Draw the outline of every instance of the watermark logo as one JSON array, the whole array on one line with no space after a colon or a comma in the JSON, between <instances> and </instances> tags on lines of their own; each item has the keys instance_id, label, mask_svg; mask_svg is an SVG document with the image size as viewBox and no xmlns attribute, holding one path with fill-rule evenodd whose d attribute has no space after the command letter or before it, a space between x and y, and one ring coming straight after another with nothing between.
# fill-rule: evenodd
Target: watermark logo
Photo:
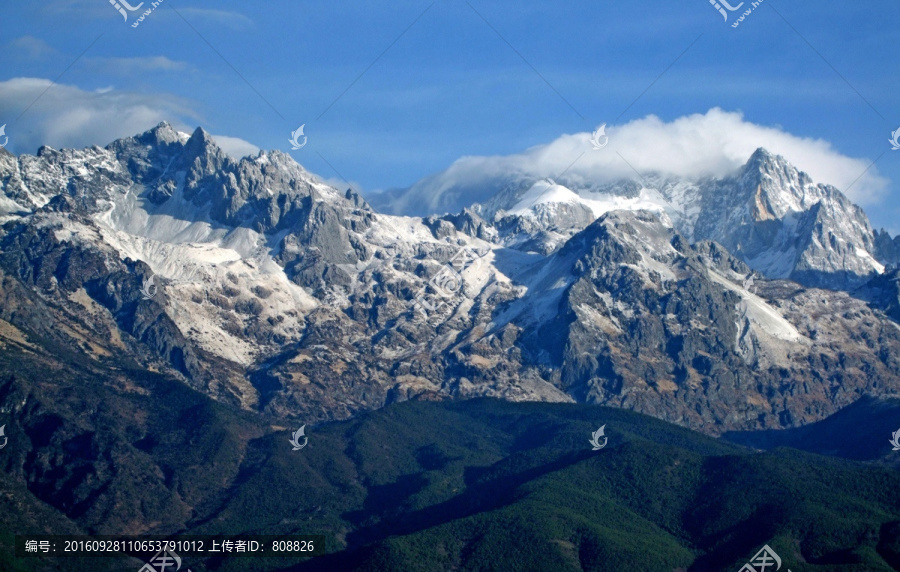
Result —
<instances>
[{"instance_id":1,"label":"watermark logo","mask_svg":"<svg viewBox=\"0 0 900 572\"><path fill-rule=\"evenodd\" d=\"M308 437L305 436L305 425L302 425L297 431L292 434L292 437L289 441L293 447L292 451L296 451L305 447L308 443ZM299 441L303 437L303 442L301 445Z\"/></svg>"},{"instance_id":2,"label":"watermark logo","mask_svg":"<svg viewBox=\"0 0 900 572\"><path fill-rule=\"evenodd\" d=\"M444 306L447 300L452 298L459 293L464 293L465 282L462 275L463 271L485 255L470 247L465 247L458 250L454 255L419 291L414 297L413 305L426 316L433 315ZM425 296L428 289L434 292L442 299L436 304L429 303Z\"/></svg>"},{"instance_id":3,"label":"watermark logo","mask_svg":"<svg viewBox=\"0 0 900 572\"><path fill-rule=\"evenodd\" d=\"M155 283L154 276L152 276L145 280L140 290L141 295L144 300L150 300L154 298L158 291L158 287Z\"/></svg>"},{"instance_id":4,"label":"watermark logo","mask_svg":"<svg viewBox=\"0 0 900 572\"><path fill-rule=\"evenodd\" d=\"M597 432L592 433L592 437L589 441L593 448L592 450L596 451L600 450L606 446L608 442L608 437L606 437L604 433L605 429L605 424L596 431ZM604 438L603 439L602 445L599 441L600 438Z\"/></svg>"},{"instance_id":5,"label":"watermark logo","mask_svg":"<svg viewBox=\"0 0 900 572\"><path fill-rule=\"evenodd\" d=\"M733 7L725 0L721 0L721 2L714 0L709 0L710 4L714 6L717 10L723 17L727 23L728 17L728 13L724 10L726 9L732 12L736 11L743 6L744 2L741 2L737 7Z\"/></svg>"},{"instance_id":6,"label":"watermark logo","mask_svg":"<svg viewBox=\"0 0 900 572\"><path fill-rule=\"evenodd\" d=\"M892 439L889 441L893 447L893 451L900 451L900 429L892 434Z\"/></svg>"},{"instance_id":7,"label":"watermark logo","mask_svg":"<svg viewBox=\"0 0 900 572\"><path fill-rule=\"evenodd\" d=\"M292 145L292 150L299 150L307 144L308 138L304 134L305 123L295 131L291 132L291 138L289 141ZM302 143L298 142L300 137L304 137Z\"/></svg>"},{"instance_id":8,"label":"watermark logo","mask_svg":"<svg viewBox=\"0 0 900 572\"><path fill-rule=\"evenodd\" d=\"M128 19L128 14L126 11L126 9L131 12L134 12L138 10L142 7L144 3L142 2L136 7L131 6L126 0L109 0L109 2L123 17L126 24Z\"/></svg>"},{"instance_id":9,"label":"watermark logo","mask_svg":"<svg viewBox=\"0 0 900 572\"><path fill-rule=\"evenodd\" d=\"M605 134L606 125L604 122L592 135L590 141L592 144L594 150L599 150L606 146L609 141L609 137Z\"/></svg>"},{"instance_id":10,"label":"watermark logo","mask_svg":"<svg viewBox=\"0 0 900 572\"><path fill-rule=\"evenodd\" d=\"M180 570L182 565L182 558L175 553L167 550L161 550L152 559L141 568L138 572L176 572ZM191 572L189 568L186 572Z\"/></svg>"},{"instance_id":11,"label":"watermark logo","mask_svg":"<svg viewBox=\"0 0 900 572\"><path fill-rule=\"evenodd\" d=\"M736 28L764 2L764 0L759 0L751 2L751 6L740 15L737 19L731 26L732 28ZM724 0L722 3L725 4Z\"/></svg>"},{"instance_id":12,"label":"watermark logo","mask_svg":"<svg viewBox=\"0 0 900 572\"><path fill-rule=\"evenodd\" d=\"M895 150L900 150L900 128L892 133L892 138L889 142L893 145L892 150L897 151ZM2 134L2 128L0 128L0 134Z\"/></svg>"},{"instance_id":13,"label":"watermark logo","mask_svg":"<svg viewBox=\"0 0 900 572\"><path fill-rule=\"evenodd\" d=\"M1 148L5 147L8 143L8 136L6 136L5 132L6 124L5 124L1 126L0 127L0 136L4 137L3 143L1 145L0 143L0 148ZM900 130L898 130L898 133L900 133Z\"/></svg>"},{"instance_id":14,"label":"watermark logo","mask_svg":"<svg viewBox=\"0 0 900 572\"><path fill-rule=\"evenodd\" d=\"M449 297L460 291L464 285L464 281L462 275L453 266L447 265L442 268L431 280L432 287L438 291L441 295Z\"/></svg>"},{"instance_id":15,"label":"watermark logo","mask_svg":"<svg viewBox=\"0 0 900 572\"><path fill-rule=\"evenodd\" d=\"M774 572L781 569L782 561L778 554L768 545L764 545L764 547L752 558L750 562L744 565L738 572ZM787 572L791 572L789 568Z\"/></svg>"},{"instance_id":16,"label":"watermark logo","mask_svg":"<svg viewBox=\"0 0 900 572\"><path fill-rule=\"evenodd\" d=\"M0 449L4 449L8 442L8 438L5 434L5 424L1 426L0 427L0 437L2 437L2 444L0 444ZM900 433L900 431L897 432Z\"/></svg>"},{"instance_id":17,"label":"watermark logo","mask_svg":"<svg viewBox=\"0 0 900 572\"><path fill-rule=\"evenodd\" d=\"M160 0L151 2L151 7L143 12L141 16L131 25L132 28L136 28L150 15L165 1L163 0ZM139 4L138 8L141 6ZM143 2L140 4L143 5Z\"/></svg>"}]
</instances>

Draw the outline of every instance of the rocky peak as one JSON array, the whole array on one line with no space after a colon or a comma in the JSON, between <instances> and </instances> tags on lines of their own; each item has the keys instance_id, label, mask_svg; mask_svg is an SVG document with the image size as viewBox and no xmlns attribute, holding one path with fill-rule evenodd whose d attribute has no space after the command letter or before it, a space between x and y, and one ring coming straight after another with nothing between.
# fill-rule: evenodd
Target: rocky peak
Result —
<instances>
[{"instance_id":1,"label":"rocky peak","mask_svg":"<svg viewBox=\"0 0 900 572\"><path fill-rule=\"evenodd\" d=\"M745 176L760 176L777 172L782 165L783 158L771 153L764 148L759 147L751 156L742 169Z\"/></svg>"},{"instance_id":2,"label":"rocky peak","mask_svg":"<svg viewBox=\"0 0 900 572\"><path fill-rule=\"evenodd\" d=\"M743 168L739 177L742 193L735 197L739 200L749 200L751 211L758 221L781 219L790 212L800 212L806 210L830 193L824 185L816 185L805 172L800 171L783 157L771 153L761 147L751 157Z\"/></svg>"},{"instance_id":3,"label":"rocky peak","mask_svg":"<svg viewBox=\"0 0 900 572\"><path fill-rule=\"evenodd\" d=\"M161 122L155 127L137 136L135 139L142 144L158 148L162 148L166 146L173 145L183 146L185 139L185 134L178 131L167 122Z\"/></svg>"},{"instance_id":4,"label":"rocky peak","mask_svg":"<svg viewBox=\"0 0 900 572\"><path fill-rule=\"evenodd\" d=\"M758 149L737 175L714 182L704 189L700 205L700 214L694 229L693 240L716 240L756 270L770 278L790 278L805 285L841 289L855 288L883 269L874 257L875 237L865 213L834 187L817 183L781 156L774 155L763 149Z\"/></svg>"},{"instance_id":5,"label":"rocky peak","mask_svg":"<svg viewBox=\"0 0 900 572\"><path fill-rule=\"evenodd\" d=\"M900 235L892 238L885 229L882 229L875 234L875 257L880 262L888 266L894 266L900 264Z\"/></svg>"},{"instance_id":6,"label":"rocky peak","mask_svg":"<svg viewBox=\"0 0 900 572\"><path fill-rule=\"evenodd\" d=\"M689 248L687 241L680 238L671 227L664 224L656 214L643 210L633 211L612 211L599 218L586 229L571 239L559 252L563 256L579 251L583 253L575 269L577 273L589 269L603 273L615 272L615 268L625 265L654 282L660 282L661 276L658 271L662 265L667 265L680 256L679 248Z\"/></svg>"},{"instance_id":7,"label":"rocky peak","mask_svg":"<svg viewBox=\"0 0 900 572\"><path fill-rule=\"evenodd\" d=\"M358 193L352 188L349 188L345 191L344 198L350 202L354 207L368 211L372 211L373 210L367 201Z\"/></svg>"},{"instance_id":8,"label":"rocky peak","mask_svg":"<svg viewBox=\"0 0 900 572\"><path fill-rule=\"evenodd\" d=\"M185 144L179 161L180 165L195 170L200 169L199 174L210 174L220 170L229 159L216 143L210 134L199 126Z\"/></svg>"}]
</instances>

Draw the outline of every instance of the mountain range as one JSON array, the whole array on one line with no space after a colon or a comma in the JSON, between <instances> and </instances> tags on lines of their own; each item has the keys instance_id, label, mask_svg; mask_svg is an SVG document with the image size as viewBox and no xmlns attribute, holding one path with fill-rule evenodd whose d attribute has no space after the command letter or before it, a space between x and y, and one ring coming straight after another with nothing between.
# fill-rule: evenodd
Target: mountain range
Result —
<instances>
[{"instance_id":1,"label":"mountain range","mask_svg":"<svg viewBox=\"0 0 900 572\"><path fill-rule=\"evenodd\" d=\"M35 156L0 152L0 419L9 441L0 451L0 568L15 570L121 570L141 567L138 561L11 559L12 534L322 534L326 555L305 561L213 559L191 562L192 570L600 570L628 567L650 571L737 569L767 543L795 570L887 570L900 568L900 504L897 500L897 458L888 441L900 410L900 239L872 228L865 213L834 187L818 184L781 157L760 148L730 176L691 180L647 172L611 184L498 172L460 185L448 170L407 189L370 197L332 187L277 150L237 159L224 153L207 132L181 133L165 123L134 137L83 150L40 148ZM310 446L293 452L288 437L305 425ZM604 426L609 445L593 452L587 438ZM442 208L476 197L451 213Z\"/></svg>"},{"instance_id":2,"label":"mountain range","mask_svg":"<svg viewBox=\"0 0 900 572\"><path fill-rule=\"evenodd\" d=\"M600 216L611 211L647 209L692 242L710 240L718 242L752 268L771 279L789 279L806 285L842 289L859 285L884 271L885 265L897 265L899 240L886 232L873 230L864 212L833 186L819 184L781 157L759 148L740 169L725 177L700 176L682 177L649 172L609 183L585 180L583 173L539 178L533 173L499 173L485 167L485 174L460 173L456 165L407 189L391 191L373 196L373 202L380 210L394 214L427 215L429 210L470 208L502 226L506 219L517 222L521 215L531 215L533 226L551 235L545 240L551 249ZM473 204L460 204L467 199L480 199Z\"/></svg>"},{"instance_id":3,"label":"mountain range","mask_svg":"<svg viewBox=\"0 0 900 572\"><path fill-rule=\"evenodd\" d=\"M585 402L625 407L708 433L794 427L822 419L863 396L895 395L900 387L898 239L872 229L864 212L833 187L817 184L782 158L760 148L739 171L722 179L676 180L649 173L632 181L571 189L551 180L530 181L513 177L488 200L455 213L414 216L378 214L358 192L333 189L278 150L239 159L228 157L201 127L189 135L164 124L142 134L84 150L41 148L35 156L0 153L0 321L3 338L51 353L64 349L100 364L126 356L144 368L173 375L212 398L278 418L323 422L410 398L495 397L518 401ZM439 179L437 175L391 199L399 205Z\"/></svg>"}]
</instances>

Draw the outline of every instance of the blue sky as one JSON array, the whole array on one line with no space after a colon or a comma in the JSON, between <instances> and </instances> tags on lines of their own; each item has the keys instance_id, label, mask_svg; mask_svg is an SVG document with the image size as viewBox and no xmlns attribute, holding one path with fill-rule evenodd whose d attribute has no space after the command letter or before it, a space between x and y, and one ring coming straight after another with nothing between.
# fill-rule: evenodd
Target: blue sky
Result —
<instances>
[{"instance_id":1,"label":"blue sky","mask_svg":"<svg viewBox=\"0 0 900 572\"><path fill-rule=\"evenodd\" d=\"M185 129L200 125L217 136L238 138L261 148L288 151L305 167L326 178L344 177L368 191L407 186L466 155L510 155L568 134L590 131L603 122L615 127L653 114L665 122L717 108L742 114L744 121L829 143L833 151L869 164L886 182L881 195L857 195L876 225L900 232L900 151L892 152L888 139L900 125L900 26L900 4L888 0L854 3L844 1L766 0L735 29L729 25L750 3L730 16L728 25L707 0L614 2L457 1L334 2L273 0L260 4L223 0L213 4L184 0L165 0L135 29L131 25L150 2L124 20L108 0L48 0L4 4L0 9L0 124L7 123L8 148L15 153L34 153L38 145L67 146L105 145L116 137L138 133L165 119ZM309 143L291 152L288 137L303 123Z\"/></svg>"}]
</instances>

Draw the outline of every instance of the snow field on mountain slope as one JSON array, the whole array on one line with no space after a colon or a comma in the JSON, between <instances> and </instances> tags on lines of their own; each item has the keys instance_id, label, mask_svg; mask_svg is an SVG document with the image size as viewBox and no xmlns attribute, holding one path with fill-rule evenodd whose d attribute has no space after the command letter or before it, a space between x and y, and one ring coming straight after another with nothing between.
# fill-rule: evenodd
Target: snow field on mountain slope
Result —
<instances>
[{"instance_id":1,"label":"snow field on mountain slope","mask_svg":"<svg viewBox=\"0 0 900 572\"><path fill-rule=\"evenodd\" d=\"M681 210L665 199L656 189L642 188L638 197L625 197L604 193L591 193L579 194L562 185L556 184L545 180L535 183L508 212L511 214L527 216L533 214L532 207L539 205L546 205L552 209L552 205L561 203L580 204L590 209L596 218L614 210L647 210L662 216L665 222L671 225L670 218L680 216Z\"/></svg>"},{"instance_id":2,"label":"snow field on mountain slope","mask_svg":"<svg viewBox=\"0 0 900 572\"><path fill-rule=\"evenodd\" d=\"M883 274L885 270L885 266L881 264L871 256L871 254L863 249L859 248L856 248L855 251L856 256L864 260L872 265L872 266L878 274Z\"/></svg>"},{"instance_id":3,"label":"snow field on mountain slope","mask_svg":"<svg viewBox=\"0 0 900 572\"><path fill-rule=\"evenodd\" d=\"M120 199L107 211L96 216L104 238L121 256L145 262L155 274L170 281L165 288L167 312L183 334L204 349L225 359L247 366L272 349L235 333L258 323L271 324L271 332L290 342L300 338L303 316L318 306L318 302L303 289L289 280L282 269L270 256L264 236L245 228L229 229L215 228L208 222L186 220L167 214L149 214L131 194ZM259 313L248 314L235 311L228 307L240 303L249 308L259 308Z\"/></svg>"},{"instance_id":4,"label":"snow field on mountain slope","mask_svg":"<svg viewBox=\"0 0 900 572\"><path fill-rule=\"evenodd\" d=\"M243 330L246 326L261 323L271 323L272 332L281 336L288 342L297 340L302 333L302 318L319 304L304 289L289 281L282 268L267 255L254 259L244 259L235 250L202 243L168 244L105 229L103 238L124 257L141 260L149 265L155 274L169 280L165 286L156 284L164 292L167 312L183 334L211 353L245 366L251 364L269 349L253 340L230 332ZM249 313L232 310L240 304L259 310Z\"/></svg>"},{"instance_id":5,"label":"snow field on mountain slope","mask_svg":"<svg viewBox=\"0 0 900 572\"><path fill-rule=\"evenodd\" d=\"M791 342L799 342L804 339L795 327L776 310L767 304L763 299L744 288L736 285L719 273L710 269L708 274L712 280L725 288L738 294L747 305L747 315L753 323L757 324L764 332L778 339Z\"/></svg>"}]
</instances>

